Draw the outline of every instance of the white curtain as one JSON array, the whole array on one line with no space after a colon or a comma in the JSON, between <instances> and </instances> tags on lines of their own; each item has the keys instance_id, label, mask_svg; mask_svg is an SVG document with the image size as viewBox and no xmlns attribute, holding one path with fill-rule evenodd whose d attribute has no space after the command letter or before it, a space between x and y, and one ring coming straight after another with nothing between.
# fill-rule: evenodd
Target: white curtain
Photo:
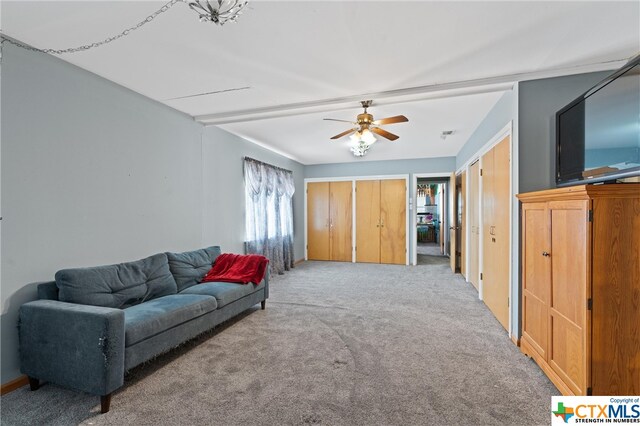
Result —
<instances>
[{"instance_id":1,"label":"white curtain","mask_svg":"<svg viewBox=\"0 0 640 426\"><path fill-rule=\"evenodd\" d=\"M269 165L247 157L244 162L246 213L246 253L251 254L261 254L269 259L271 272L280 274L293 267L294 260L293 245L293 217L292 198L295 191L293 176L292 172Z\"/></svg>"}]
</instances>

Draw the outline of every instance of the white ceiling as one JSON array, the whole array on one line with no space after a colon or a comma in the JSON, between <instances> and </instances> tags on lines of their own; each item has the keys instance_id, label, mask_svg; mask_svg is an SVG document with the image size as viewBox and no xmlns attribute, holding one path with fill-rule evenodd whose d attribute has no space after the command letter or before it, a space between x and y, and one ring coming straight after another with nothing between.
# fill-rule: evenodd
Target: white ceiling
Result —
<instances>
[{"instance_id":1,"label":"white ceiling","mask_svg":"<svg viewBox=\"0 0 640 426\"><path fill-rule=\"evenodd\" d=\"M352 120L360 112L359 99L374 99L370 112L377 118L404 113L411 121L385 127L401 137L398 141L376 143L364 160L453 156L513 81L594 70L613 69L640 51L640 2L525 2L337 1L253 1L237 23L221 27L198 21L196 13L180 2L151 22L117 41L85 52L61 55L63 59L186 113L203 122L219 124L227 130L270 147L306 164L353 161L344 141L332 142L328 138L347 128L348 124L322 121L324 117ZM166 2L32 1L2 1L1 9L2 33L40 48L62 48L86 44L117 34L159 9ZM444 141L439 138L441 130L456 130L455 135ZM175 98L230 89L243 89L182 99Z\"/></svg>"}]
</instances>

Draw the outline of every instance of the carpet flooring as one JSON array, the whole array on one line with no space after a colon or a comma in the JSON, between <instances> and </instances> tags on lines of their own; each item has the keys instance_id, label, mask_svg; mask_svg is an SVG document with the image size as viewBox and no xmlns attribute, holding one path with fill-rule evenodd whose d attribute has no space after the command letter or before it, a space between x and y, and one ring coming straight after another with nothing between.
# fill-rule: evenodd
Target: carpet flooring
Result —
<instances>
[{"instance_id":1,"label":"carpet flooring","mask_svg":"<svg viewBox=\"0 0 640 426\"><path fill-rule=\"evenodd\" d=\"M530 358L523 356L479 298L472 286L450 272L447 265L408 266L318 262L306 262L284 275L273 277L266 311L257 307L194 340L131 371L125 378L125 386L114 393L110 413L99 415L99 398L45 383L36 393L25 387L1 397L1 424L8 425L371 425L529 425L550 423L550 397L559 393Z\"/></svg>"},{"instance_id":2,"label":"carpet flooring","mask_svg":"<svg viewBox=\"0 0 640 426\"><path fill-rule=\"evenodd\" d=\"M443 265L451 263L449 257L442 255L440 246L436 243L417 243L416 253L417 255L417 265Z\"/></svg>"},{"instance_id":3,"label":"carpet flooring","mask_svg":"<svg viewBox=\"0 0 640 426\"><path fill-rule=\"evenodd\" d=\"M446 257L441 252L441 248L439 244L435 243L422 243L418 242L416 248L418 254L422 254L426 255Z\"/></svg>"}]
</instances>

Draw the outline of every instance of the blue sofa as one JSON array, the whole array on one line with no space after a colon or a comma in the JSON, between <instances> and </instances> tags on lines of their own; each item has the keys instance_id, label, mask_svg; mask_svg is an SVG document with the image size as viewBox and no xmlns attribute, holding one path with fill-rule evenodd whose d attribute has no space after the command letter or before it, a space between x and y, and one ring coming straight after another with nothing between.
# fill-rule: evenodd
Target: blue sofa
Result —
<instances>
[{"instance_id":1,"label":"blue sofa","mask_svg":"<svg viewBox=\"0 0 640 426\"><path fill-rule=\"evenodd\" d=\"M220 253L220 246L215 246L185 253L160 253L141 260L115 265L60 270L56 273L54 281L38 285L38 300L21 305L19 315L19 336L21 371L28 376L32 390L37 390L42 380L100 396L102 413L109 411L112 392L123 385L125 372L134 367L189 340L261 302L263 310L269 294L268 273L259 285L217 282L199 283Z\"/></svg>"}]
</instances>

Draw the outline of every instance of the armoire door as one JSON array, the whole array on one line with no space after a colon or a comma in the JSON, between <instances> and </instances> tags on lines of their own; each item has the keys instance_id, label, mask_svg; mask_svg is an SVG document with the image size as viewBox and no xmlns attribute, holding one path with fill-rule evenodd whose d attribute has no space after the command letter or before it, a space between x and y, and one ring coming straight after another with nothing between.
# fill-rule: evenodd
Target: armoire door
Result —
<instances>
[{"instance_id":1,"label":"armoire door","mask_svg":"<svg viewBox=\"0 0 640 426\"><path fill-rule=\"evenodd\" d=\"M543 359L547 360L549 338L548 331L551 266L550 251L550 234L549 213L544 202L539 203L525 203L522 208L522 232L523 236L522 259L523 288L522 327L523 338Z\"/></svg>"},{"instance_id":2,"label":"armoire door","mask_svg":"<svg viewBox=\"0 0 640 426\"><path fill-rule=\"evenodd\" d=\"M483 300L504 328L508 330L509 326L509 276L510 254L510 137L507 136L482 157L482 179L483 223L482 228L483 262L482 266L483 284Z\"/></svg>"},{"instance_id":3,"label":"armoire door","mask_svg":"<svg viewBox=\"0 0 640 426\"><path fill-rule=\"evenodd\" d=\"M406 179L380 180L380 262L388 264L406 264L407 253L406 248Z\"/></svg>"},{"instance_id":4,"label":"armoire door","mask_svg":"<svg viewBox=\"0 0 640 426\"><path fill-rule=\"evenodd\" d=\"M364 180L356 182L356 262L380 263L380 180Z\"/></svg>"},{"instance_id":5,"label":"armoire door","mask_svg":"<svg viewBox=\"0 0 640 426\"><path fill-rule=\"evenodd\" d=\"M587 299L591 296L589 287L590 279L587 275L591 263L589 245L590 238L587 217L589 201L576 200L574 201L550 201L549 205L552 233L549 254L551 265L551 286L549 302L549 340L548 363L570 389L577 395L585 395L589 381L587 363L589 325L586 306Z\"/></svg>"},{"instance_id":6,"label":"armoire door","mask_svg":"<svg viewBox=\"0 0 640 426\"><path fill-rule=\"evenodd\" d=\"M353 220L352 209L352 181L346 181L342 182L329 182L329 225L330 229L329 236L329 259L335 261L352 261L352 224Z\"/></svg>"},{"instance_id":7,"label":"armoire door","mask_svg":"<svg viewBox=\"0 0 640 426\"><path fill-rule=\"evenodd\" d=\"M307 256L309 260L330 260L329 237L330 224L329 215L329 182L308 182L307 187Z\"/></svg>"},{"instance_id":8,"label":"armoire door","mask_svg":"<svg viewBox=\"0 0 640 426\"><path fill-rule=\"evenodd\" d=\"M479 161L477 161L469 167L469 187L468 191L469 195L469 201L467 210L467 220L470 230L470 236L468 256L469 258L469 269L467 279L476 289L479 289L479 255L480 249L479 240L480 218L479 204L480 190L480 172Z\"/></svg>"}]
</instances>

